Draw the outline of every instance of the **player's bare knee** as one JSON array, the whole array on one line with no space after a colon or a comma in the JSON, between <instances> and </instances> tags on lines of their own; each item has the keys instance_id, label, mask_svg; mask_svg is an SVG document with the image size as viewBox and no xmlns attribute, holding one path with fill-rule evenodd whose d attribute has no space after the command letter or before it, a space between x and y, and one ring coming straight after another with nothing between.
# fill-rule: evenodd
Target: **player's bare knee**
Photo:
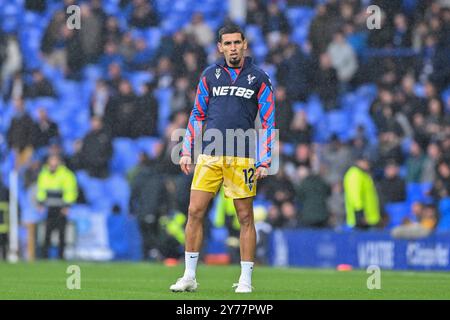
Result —
<instances>
[{"instance_id":1,"label":"player's bare knee","mask_svg":"<svg viewBox=\"0 0 450 320\"><path fill-rule=\"evenodd\" d=\"M240 214L238 218L240 225L244 227L251 226L253 223L253 216L251 212L247 213L244 213Z\"/></svg>"},{"instance_id":2,"label":"player's bare knee","mask_svg":"<svg viewBox=\"0 0 450 320\"><path fill-rule=\"evenodd\" d=\"M188 219L192 222L202 222L204 217L204 211L203 209L196 206L191 206L193 205L189 206L188 215Z\"/></svg>"}]
</instances>

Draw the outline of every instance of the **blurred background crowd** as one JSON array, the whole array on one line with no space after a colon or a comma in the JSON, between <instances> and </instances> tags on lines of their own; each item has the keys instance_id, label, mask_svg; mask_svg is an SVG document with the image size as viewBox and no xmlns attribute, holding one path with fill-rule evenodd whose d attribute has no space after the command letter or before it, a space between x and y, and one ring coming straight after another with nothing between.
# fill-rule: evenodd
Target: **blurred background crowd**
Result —
<instances>
[{"instance_id":1,"label":"blurred background crowd","mask_svg":"<svg viewBox=\"0 0 450 320\"><path fill-rule=\"evenodd\" d=\"M64 219L47 217L47 230L57 229L84 213L102 213L106 216L110 245L118 258L126 256L123 231L130 216L137 221L145 258L177 257L184 242L183 230L188 206L191 176L185 176L169 158L175 142L169 140L173 130L185 127L192 108L199 76L204 68L218 59L216 33L223 24L232 22L241 25L249 42L248 54L271 76L275 89L276 121L280 134L280 171L259 183L255 209L261 236L276 228L349 228L393 230L393 235L430 233L450 231L450 2L445 0L231 0L227 1L207 0L191 2L179 0L94 0L90 1L0 0L0 163L3 183L0 202L7 202L8 174L14 167L20 171L19 198L21 223L35 224L46 220L42 208L49 205L38 193L46 188L45 172L50 166L64 167L65 173L75 175L75 185L62 188ZM227 229L229 246L239 226L234 217L232 207L220 193L210 210L209 238L220 237L214 230ZM381 8L380 29L369 29L367 23L373 13L366 11L370 4ZM75 4L80 7L81 26L80 30L68 28L74 12L65 10ZM44 250L51 239L45 235Z\"/></svg>"}]
</instances>

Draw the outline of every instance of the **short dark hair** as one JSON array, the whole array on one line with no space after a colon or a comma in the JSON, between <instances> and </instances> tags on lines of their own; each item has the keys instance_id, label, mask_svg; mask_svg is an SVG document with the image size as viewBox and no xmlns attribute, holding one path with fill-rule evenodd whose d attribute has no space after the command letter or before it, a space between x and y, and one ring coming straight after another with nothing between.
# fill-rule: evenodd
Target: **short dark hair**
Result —
<instances>
[{"instance_id":1,"label":"short dark hair","mask_svg":"<svg viewBox=\"0 0 450 320\"><path fill-rule=\"evenodd\" d=\"M221 28L218 33L218 42L221 42L222 40L222 36L225 34L240 33L243 41L244 39L245 41L245 37L244 33L241 28L237 25L233 24L228 24L230 25L226 25Z\"/></svg>"}]
</instances>

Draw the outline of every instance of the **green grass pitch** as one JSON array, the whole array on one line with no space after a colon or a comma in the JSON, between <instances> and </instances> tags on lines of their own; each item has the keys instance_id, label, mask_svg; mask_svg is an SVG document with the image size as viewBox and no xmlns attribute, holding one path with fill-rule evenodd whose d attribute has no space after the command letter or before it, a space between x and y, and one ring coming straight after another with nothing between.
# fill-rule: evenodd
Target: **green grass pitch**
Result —
<instances>
[{"instance_id":1,"label":"green grass pitch","mask_svg":"<svg viewBox=\"0 0 450 320\"><path fill-rule=\"evenodd\" d=\"M239 296L233 292L231 285L238 280L240 270L239 266L213 266L199 265L197 276L200 287L195 293L171 293L168 288L182 273L183 265L168 267L161 264L134 263L43 262L11 264L0 262L0 299L99 299L103 300L116 299L161 300L220 299L232 300L255 299L261 300L270 299L301 300L360 299L450 299L450 273L440 272L405 272L381 270L381 289L368 290L366 281L370 275L365 270L339 271L328 269L280 268L256 266L253 277L254 293ZM66 273L69 265L79 265L81 272L81 289L69 290L66 286L67 279L71 274Z\"/></svg>"}]
</instances>

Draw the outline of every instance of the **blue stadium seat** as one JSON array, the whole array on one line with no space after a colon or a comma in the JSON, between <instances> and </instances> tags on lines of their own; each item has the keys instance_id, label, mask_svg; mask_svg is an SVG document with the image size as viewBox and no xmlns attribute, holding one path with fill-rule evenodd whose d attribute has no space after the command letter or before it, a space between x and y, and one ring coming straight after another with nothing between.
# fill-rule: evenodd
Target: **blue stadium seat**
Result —
<instances>
[{"instance_id":1,"label":"blue stadium seat","mask_svg":"<svg viewBox=\"0 0 450 320\"><path fill-rule=\"evenodd\" d=\"M34 102L37 106L38 107L44 107L49 113L52 111L56 110L59 106L58 100L56 98L48 97L39 97L35 99L34 98Z\"/></svg>"},{"instance_id":2,"label":"blue stadium seat","mask_svg":"<svg viewBox=\"0 0 450 320\"><path fill-rule=\"evenodd\" d=\"M292 28L306 21L310 21L314 16L315 12L314 13L314 9L307 7L291 7L286 10L286 16Z\"/></svg>"},{"instance_id":3,"label":"blue stadium seat","mask_svg":"<svg viewBox=\"0 0 450 320\"><path fill-rule=\"evenodd\" d=\"M438 223L436 230L440 232L450 232L450 197L448 197L441 200L440 199L439 206L439 215L440 215Z\"/></svg>"},{"instance_id":4,"label":"blue stadium seat","mask_svg":"<svg viewBox=\"0 0 450 320\"><path fill-rule=\"evenodd\" d=\"M268 52L268 49L264 42L253 42L252 51L254 57L257 63L259 63L263 62Z\"/></svg>"},{"instance_id":5,"label":"blue stadium seat","mask_svg":"<svg viewBox=\"0 0 450 320\"><path fill-rule=\"evenodd\" d=\"M213 15L216 12L217 8L215 4L216 3L210 2L202 1L192 2L193 6L193 10L194 12L198 12L203 14L205 18L209 15Z\"/></svg>"},{"instance_id":6,"label":"blue stadium seat","mask_svg":"<svg viewBox=\"0 0 450 320\"><path fill-rule=\"evenodd\" d=\"M103 72L101 67L97 65L92 64L88 64L84 69L83 72L84 77L91 80L96 80L102 77L103 76Z\"/></svg>"},{"instance_id":7,"label":"blue stadium seat","mask_svg":"<svg viewBox=\"0 0 450 320\"><path fill-rule=\"evenodd\" d=\"M282 149L282 153L286 155L291 156L294 154L295 150L295 148L293 144L289 143L283 143Z\"/></svg>"},{"instance_id":8,"label":"blue stadium seat","mask_svg":"<svg viewBox=\"0 0 450 320\"><path fill-rule=\"evenodd\" d=\"M156 9L157 11L162 17L167 15L170 11L172 3L172 0L156 0L155 3Z\"/></svg>"},{"instance_id":9,"label":"blue stadium seat","mask_svg":"<svg viewBox=\"0 0 450 320\"><path fill-rule=\"evenodd\" d=\"M362 112L358 112L353 115L353 124L352 126L354 131L356 132L356 128L359 126L363 126L370 142L372 143L377 140L376 134L377 132L376 127L372 119L367 113Z\"/></svg>"},{"instance_id":10,"label":"blue stadium seat","mask_svg":"<svg viewBox=\"0 0 450 320\"><path fill-rule=\"evenodd\" d=\"M57 124L61 126L64 123L71 122L67 120L70 119L72 112L70 109L65 107L65 105L60 105L62 106L58 109L51 112L50 116Z\"/></svg>"},{"instance_id":11,"label":"blue stadium seat","mask_svg":"<svg viewBox=\"0 0 450 320\"><path fill-rule=\"evenodd\" d=\"M317 121L314 125L314 132L313 141L316 143L326 143L329 139L332 133L328 128L327 123L327 121Z\"/></svg>"},{"instance_id":12,"label":"blue stadium seat","mask_svg":"<svg viewBox=\"0 0 450 320\"><path fill-rule=\"evenodd\" d=\"M155 27L153 28L149 28L149 29L145 31L145 38L149 47L150 48L155 50L159 47L161 40L162 34L160 29Z\"/></svg>"},{"instance_id":13,"label":"blue stadium seat","mask_svg":"<svg viewBox=\"0 0 450 320\"><path fill-rule=\"evenodd\" d=\"M110 168L112 172L121 173L125 174L138 163L138 149L136 143L132 139L126 138L115 138L113 141L113 145L114 149L113 156L110 162Z\"/></svg>"},{"instance_id":14,"label":"blue stadium seat","mask_svg":"<svg viewBox=\"0 0 450 320\"><path fill-rule=\"evenodd\" d=\"M427 192L431 190L432 186L432 183L408 183L406 188L407 194L407 201L410 203L416 202L427 203L431 203L432 199L432 197L428 195L427 196Z\"/></svg>"},{"instance_id":15,"label":"blue stadium seat","mask_svg":"<svg viewBox=\"0 0 450 320\"><path fill-rule=\"evenodd\" d=\"M102 5L102 9L104 10L107 15L112 15L114 16L120 13L120 9L117 2L115 1L103 1Z\"/></svg>"},{"instance_id":16,"label":"blue stadium seat","mask_svg":"<svg viewBox=\"0 0 450 320\"><path fill-rule=\"evenodd\" d=\"M125 177L116 174L105 180L106 192L113 205L119 205L121 209L121 212L128 213L129 209L128 207L130 195L130 188L128 182Z\"/></svg>"},{"instance_id":17,"label":"blue stadium seat","mask_svg":"<svg viewBox=\"0 0 450 320\"><path fill-rule=\"evenodd\" d=\"M259 26L255 25L247 25L245 29L246 36L249 42L251 43L255 42L259 42L264 41L264 39L261 28Z\"/></svg>"},{"instance_id":18,"label":"blue stadium seat","mask_svg":"<svg viewBox=\"0 0 450 320\"><path fill-rule=\"evenodd\" d=\"M441 96L444 103L446 113L450 113L450 87L447 88L447 89L443 91Z\"/></svg>"},{"instance_id":19,"label":"blue stadium seat","mask_svg":"<svg viewBox=\"0 0 450 320\"><path fill-rule=\"evenodd\" d=\"M156 137L141 137L137 139L137 144L139 151L144 152L151 158L153 158L156 156L155 149L157 143L160 143L160 139Z\"/></svg>"},{"instance_id":20,"label":"blue stadium seat","mask_svg":"<svg viewBox=\"0 0 450 320\"><path fill-rule=\"evenodd\" d=\"M89 176L85 179L88 181L88 185L82 186L83 191L86 199L89 205L90 205L97 210L101 211L105 210L110 209L111 205L111 198L109 193L106 188L107 184L104 180L96 178L90 177Z\"/></svg>"},{"instance_id":21,"label":"blue stadium seat","mask_svg":"<svg viewBox=\"0 0 450 320\"><path fill-rule=\"evenodd\" d=\"M82 170L78 170L80 171L76 171L75 173L77 180L78 185L83 188L88 187L90 178L86 171Z\"/></svg>"},{"instance_id":22,"label":"blue stadium seat","mask_svg":"<svg viewBox=\"0 0 450 320\"><path fill-rule=\"evenodd\" d=\"M71 139L63 139L62 144L63 151L66 155L71 156L73 156L75 152L74 145L75 140Z\"/></svg>"},{"instance_id":23,"label":"blue stadium seat","mask_svg":"<svg viewBox=\"0 0 450 320\"><path fill-rule=\"evenodd\" d=\"M54 84L55 85L55 89L60 97L69 100L77 101L79 96L79 90L78 85L75 81L65 80L61 80Z\"/></svg>"},{"instance_id":24,"label":"blue stadium seat","mask_svg":"<svg viewBox=\"0 0 450 320\"><path fill-rule=\"evenodd\" d=\"M186 14L192 11L192 4L186 1L182 0L175 0L173 1L172 2L172 10L173 10L178 13Z\"/></svg>"},{"instance_id":25,"label":"blue stadium seat","mask_svg":"<svg viewBox=\"0 0 450 320\"><path fill-rule=\"evenodd\" d=\"M307 103L306 114L307 112L308 119L311 124L314 125L323 119L323 115L324 113L322 103L319 97L315 95L312 95L309 99Z\"/></svg>"},{"instance_id":26,"label":"blue stadium seat","mask_svg":"<svg viewBox=\"0 0 450 320\"><path fill-rule=\"evenodd\" d=\"M211 16L206 18L205 20L206 24L214 31L214 30L218 30L223 24L224 18L223 20L223 16Z\"/></svg>"},{"instance_id":27,"label":"blue stadium seat","mask_svg":"<svg viewBox=\"0 0 450 320\"><path fill-rule=\"evenodd\" d=\"M168 17L161 22L160 27L161 25L161 30L163 35L170 35L174 33L178 29L179 25L179 23L176 18Z\"/></svg>"},{"instance_id":28,"label":"blue stadium seat","mask_svg":"<svg viewBox=\"0 0 450 320\"><path fill-rule=\"evenodd\" d=\"M403 219L407 217L410 213L410 204L407 202L400 202L396 203L387 203L384 208L389 217L389 221L388 228L391 228L399 225L402 223Z\"/></svg>"},{"instance_id":29,"label":"blue stadium seat","mask_svg":"<svg viewBox=\"0 0 450 320\"><path fill-rule=\"evenodd\" d=\"M0 118L0 132L2 132L6 133L10 125L10 123L13 117L15 112L13 107L10 105L5 104L3 108L2 114Z\"/></svg>"},{"instance_id":30,"label":"blue stadium seat","mask_svg":"<svg viewBox=\"0 0 450 320\"><path fill-rule=\"evenodd\" d=\"M293 103L293 110L294 112L298 112L304 110L306 110L307 104L303 102L298 102L298 101Z\"/></svg>"},{"instance_id":31,"label":"blue stadium seat","mask_svg":"<svg viewBox=\"0 0 450 320\"><path fill-rule=\"evenodd\" d=\"M340 103L342 109L348 112L355 112L355 106L358 100L358 98L356 94L352 92L350 92L341 96Z\"/></svg>"},{"instance_id":32,"label":"blue stadium seat","mask_svg":"<svg viewBox=\"0 0 450 320\"><path fill-rule=\"evenodd\" d=\"M61 70L57 69L50 65L45 62L43 62L41 66L41 70L44 76L50 81L54 84L55 83L63 79L64 76Z\"/></svg>"},{"instance_id":33,"label":"blue stadium seat","mask_svg":"<svg viewBox=\"0 0 450 320\"><path fill-rule=\"evenodd\" d=\"M423 85L419 83L417 83L414 88L414 93L417 97L424 98L425 96L425 89L424 85Z\"/></svg>"},{"instance_id":34,"label":"blue stadium seat","mask_svg":"<svg viewBox=\"0 0 450 320\"><path fill-rule=\"evenodd\" d=\"M81 111L75 114L74 118L75 128L74 132L72 136L75 139L81 139L89 132L90 128L90 124L89 117L90 117L89 112L85 110L81 110Z\"/></svg>"},{"instance_id":35,"label":"blue stadium seat","mask_svg":"<svg viewBox=\"0 0 450 320\"><path fill-rule=\"evenodd\" d=\"M155 96L158 102L158 109L159 113L158 124L158 131L159 135L163 135L164 131L167 126L169 122L170 110L170 102L172 95L172 89L170 88L161 88L163 89L159 89L155 90Z\"/></svg>"},{"instance_id":36,"label":"blue stadium seat","mask_svg":"<svg viewBox=\"0 0 450 320\"><path fill-rule=\"evenodd\" d=\"M140 72L134 72L129 75L129 80L135 91L135 92L139 92L138 93L142 91L142 86L147 83L151 82L153 78L153 75L148 72L142 71Z\"/></svg>"},{"instance_id":37,"label":"blue stadium seat","mask_svg":"<svg viewBox=\"0 0 450 320\"><path fill-rule=\"evenodd\" d=\"M373 99L376 97L378 90L376 85L374 84L367 84L360 86L355 92L357 96L361 97L365 97L369 99Z\"/></svg>"},{"instance_id":38,"label":"blue stadium seat","mask_svg":"<svg viewBox=\"0 0 450 320\"><path fill-rule=\"evenodd\" d=\"M408 15L409 15L414 12L415 9L417 5L418 0L403 0L402 2L402 6L403 10L405 10Z\"/></svg>"},{"instance_id":39,"label":"blue stadium seat","mask_svg":"<svg viewBox=\"0 0 450 320\"><path fill-rule=\"evenodd\" d=\"M338 110L333 110L335 111L331 111L326 114L326 121L328 130L339 135L344 134L346 130L347 132L348 130L348 122L349 124L348 114L342 111Z\"/></svg>"},{"instance_id":40,"label":"blue stadium seat","mask_svg":"<svg viewBox=\"0 0 450 320\"><path fill-rule=\"evenodd\" d=\"M291 34L291 40L300 46L303 46L308 38L309 24L303 24L305 25L296 26Z\"/></svg>"}]
</instances>

